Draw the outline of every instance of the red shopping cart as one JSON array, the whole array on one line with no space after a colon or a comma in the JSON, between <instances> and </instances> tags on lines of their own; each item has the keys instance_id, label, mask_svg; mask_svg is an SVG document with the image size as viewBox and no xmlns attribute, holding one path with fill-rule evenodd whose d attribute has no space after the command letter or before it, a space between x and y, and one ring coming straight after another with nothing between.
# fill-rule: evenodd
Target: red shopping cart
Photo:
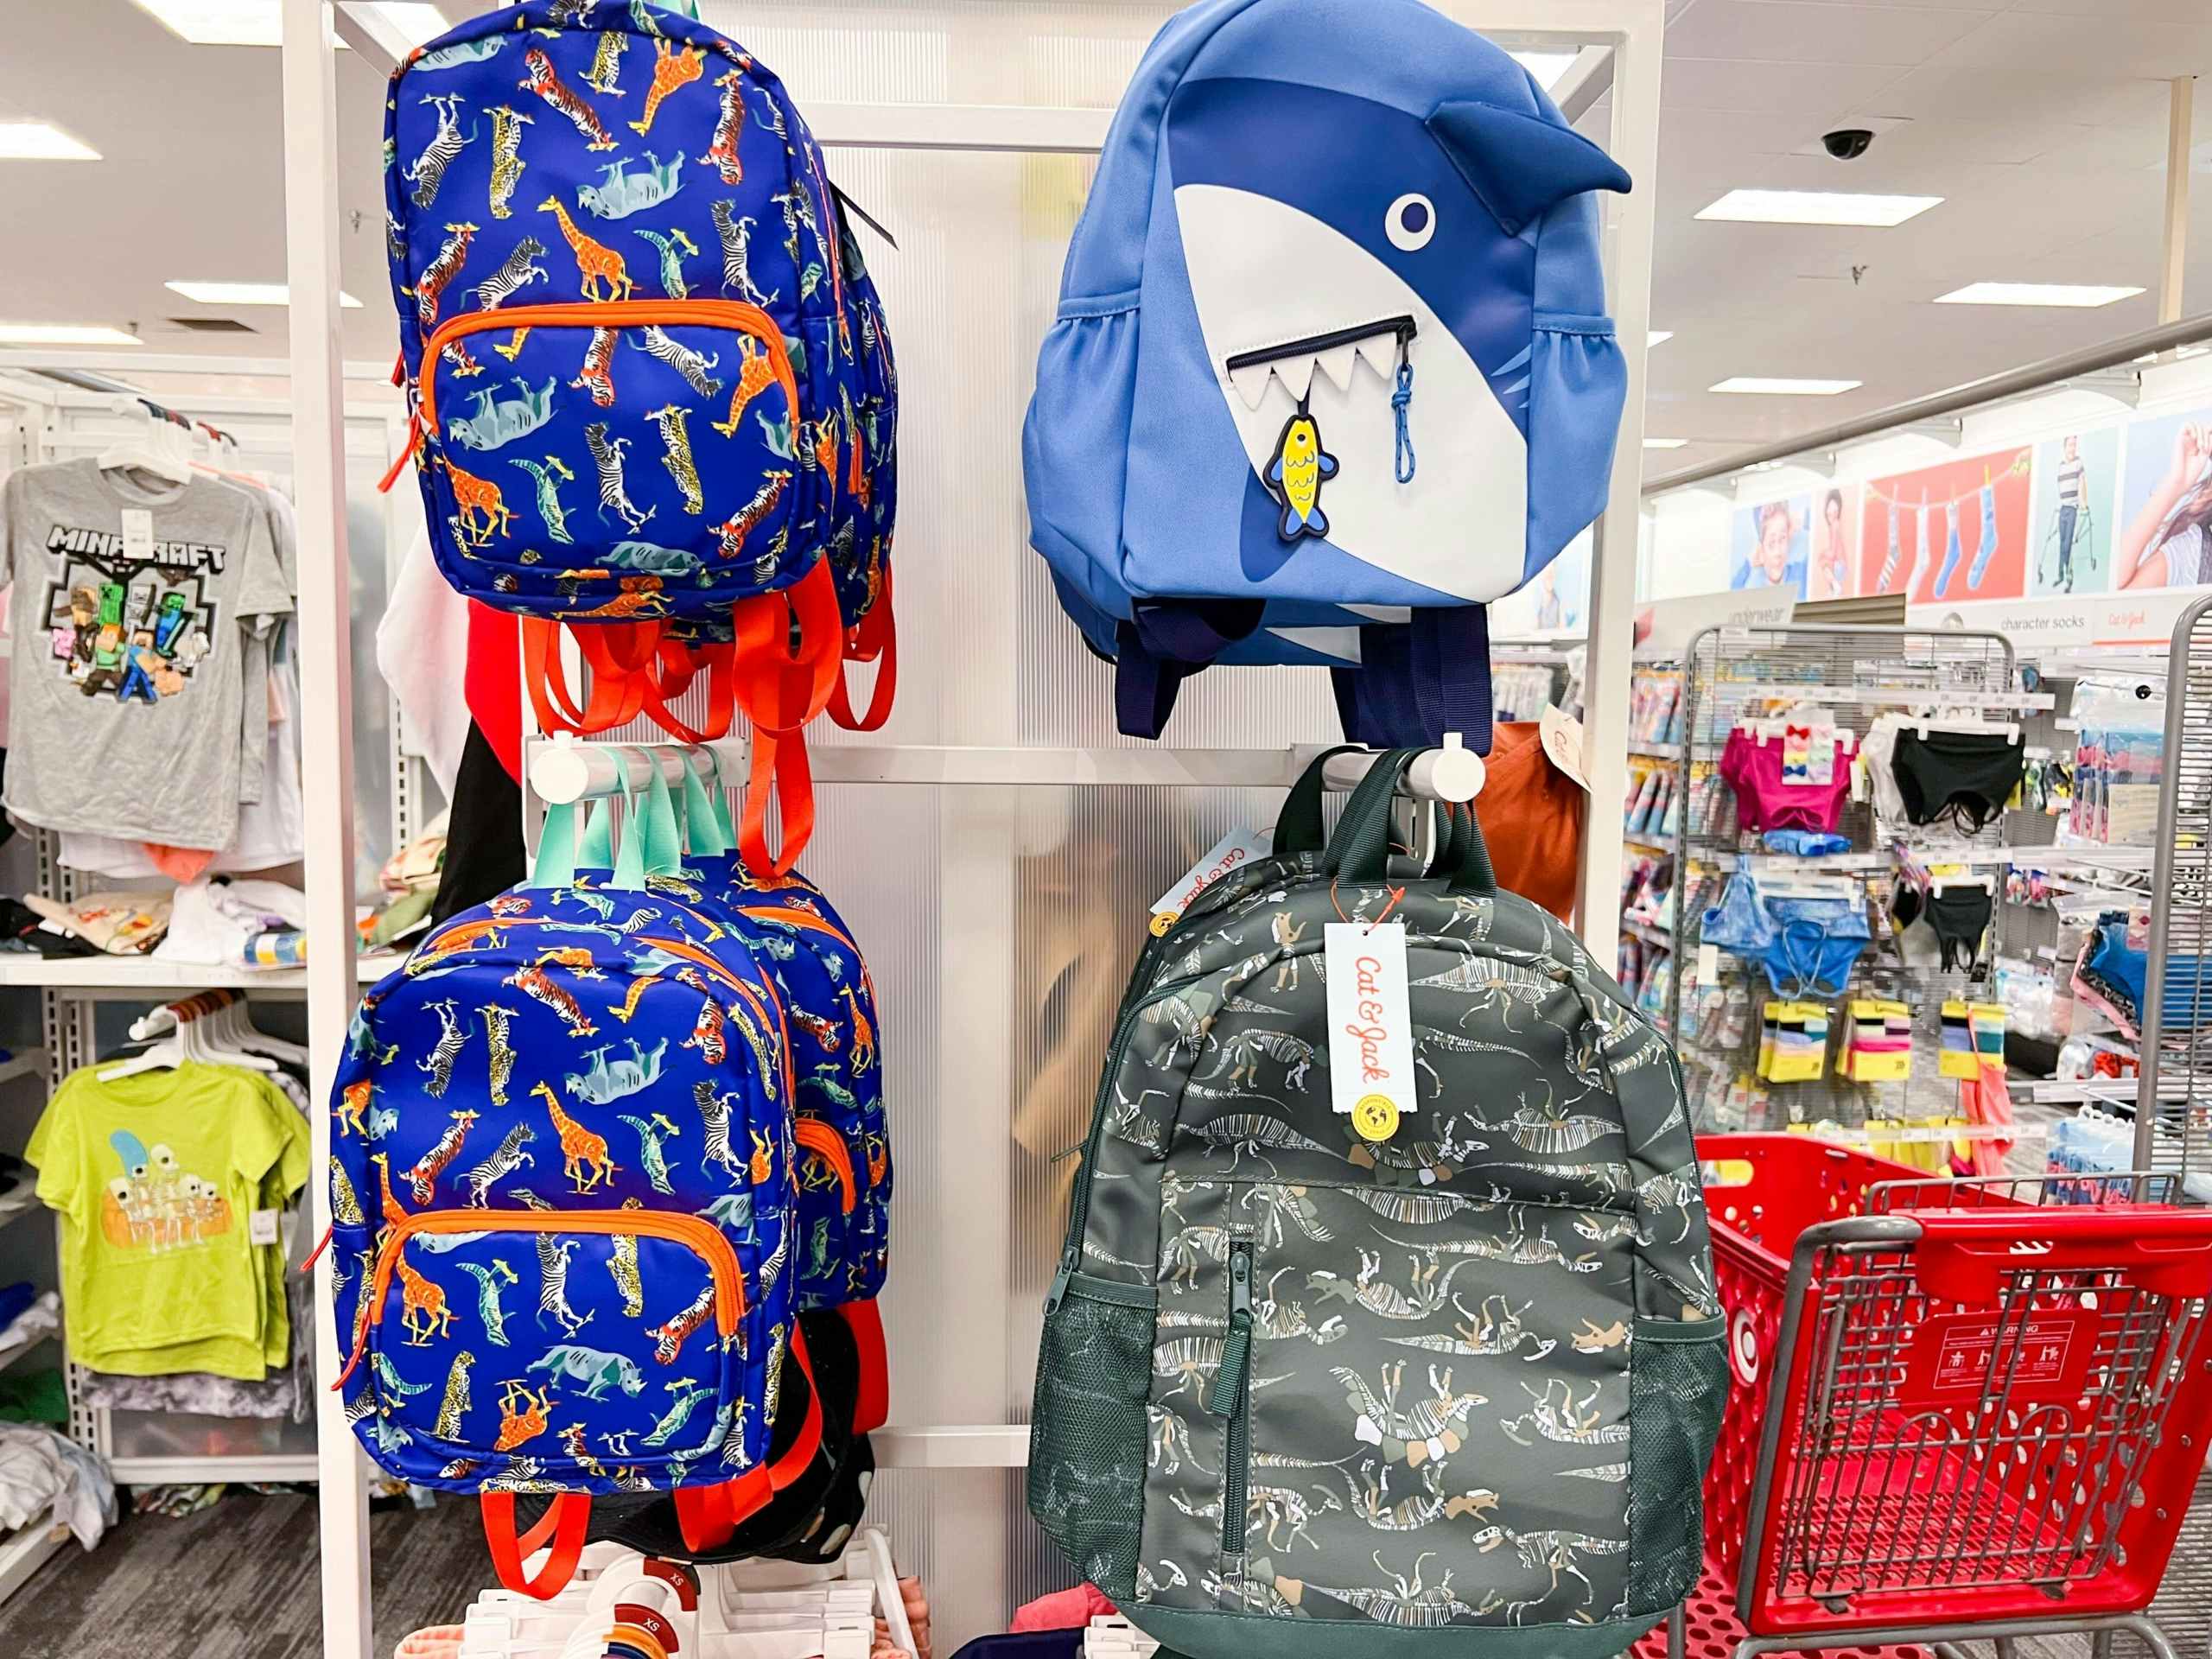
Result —
<instances>
[{"instance_id":1,"label":"red shopping cart","mask_svg":"<svg viewBox=\"0 0 2212 1659\"><path fill-rule=\"evenodd\" d=\"M2156 1592L2205 1454L2212 1394L2212 1213L2149 1204L2095 1208L2033 1204L2039 1183L1928 1181L1910 1169L1796 1136L1717 1136L1700 1139L1737 1386L1707 1484L1708 1572L1688 1624L1638 1643L1638 1653L1750 1654L2131 1630L2164 1659L2172 1649L2142 1612Z\"/></svg>"}]
</instances>

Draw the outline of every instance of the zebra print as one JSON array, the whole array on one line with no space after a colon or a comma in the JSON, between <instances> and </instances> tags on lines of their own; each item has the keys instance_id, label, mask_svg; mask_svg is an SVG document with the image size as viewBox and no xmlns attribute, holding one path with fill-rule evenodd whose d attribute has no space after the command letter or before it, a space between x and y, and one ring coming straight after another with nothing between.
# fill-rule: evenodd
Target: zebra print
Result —
<instances>
[{"instance_id":1,"label":"zebra print","mask_svg":"<svg viewBox=\"0 0 2212 1659\"><path fill-rule=\"evenodd\" d=\"M543 245L536 237L524 237L498 270L474 289L479 308L493 310L531 282L548 279L547 270L535 262L546 252Z\"/></svg>"},{"instance_id":2,"label":"zebra print","mask_svg":"<svg viewBox=\"0 0 2212 1659\"><path fill-rule=\"evenodd\" d=\"M591 1314L577 1316L568 1302L566 1287L569 1255L579 1247L575 1238L560 1239L550 1234L538 1234L535 1239L541 1270L541 1285L537 1322L542 1326L549 1315L561 1326L565 1335L574 1337L589 1320Z\"/></svg>"},{"instance_id":3,"label":"zebra print","mask_svg":"<svg viewBox=\"0 0 2212 1659\"><path fill-rule=\"evenodd\" d=\"M427 209L434 204L446 172L468 143L474 141L480 128L474 124L466 137L461 133L458 124L457 99L429 97L422 101L437 105L440 122L435 137L411 165L403 172L403 177L415 188L410 197L416 207Z\"/></svg>"},{"instance_id":4,"label":"zebra print","mask_svg":"<svg viewBox=\"0 0 2212 1659\"><path fill-rule=\"evenodd\" d=\"M585 437L598 474L601 516L603 520L608 509L615 512L634 533L652 517L652 509L640 512L629 499L623 472L623 453L630 441L626 436L608 441L607 423L601 422L587 426Z\"/></svg>"},{"instance_id":5,"label":"zebra print","mask_svg":"<svg viewBox=\"0 0 2212 1659\"><path fill-rule=\"evenodd\" d=\"M709 371L718 365L718 355L710 357L677 342L658 325L647 325L639 331L636 342L651 355L671 366L702 398L713 398L723 390L724 382L709 378Z\"/></svg>"}]
</instances>

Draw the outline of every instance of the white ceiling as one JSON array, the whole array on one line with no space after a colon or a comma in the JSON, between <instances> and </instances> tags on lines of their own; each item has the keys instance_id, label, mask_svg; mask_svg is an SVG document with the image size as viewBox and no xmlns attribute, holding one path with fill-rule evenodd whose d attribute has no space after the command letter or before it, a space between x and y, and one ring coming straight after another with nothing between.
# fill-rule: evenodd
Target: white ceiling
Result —
<instances>
[{"instance_id":1,"label":"white ceiling","mask_svg":"<svg viewBox=\"0 0 2212 1659\"><path fill-rule=\"evenodd\" d=\"M2196 99L2202 200L2191 246L2197 309L2212 302L2212 0L1674 0L1665 63L1654 323L1676 335L1653 353L1649 431L1696 442L1654 462L1662 468L1800 430L2152 323L2156 318L2169 77L2205 73ZM189 47L125 0L16 1L7 52L0 54L0 115L53 118L103 153L99 164L0 162L10 231L0 248L0 319L128 322L156 350L281 355L285 313L265 308L232 312L256 334L186 334L166 319L216 313L163 289L168 278L278 280L283 274L279 54L270 50ZM351 54L340 54L344 284L366 304L345 318L348 355L377 360L396 339L383 270L378 146L383 79ZM1942 194L1944 204L1894 230L1857 230L1697 222L1695 211L1738 185ZM1933 306L1934 296L1980 279L2140 284L2153 292L2093 312ZM1705 386L1734 374L1861 378L1864 389L1834 398L1748 398L1707 394ZM1890 124L1868 156L1847 165L1825 156L1818 136L1835 125Z\"/></svg>"}]
</instances>

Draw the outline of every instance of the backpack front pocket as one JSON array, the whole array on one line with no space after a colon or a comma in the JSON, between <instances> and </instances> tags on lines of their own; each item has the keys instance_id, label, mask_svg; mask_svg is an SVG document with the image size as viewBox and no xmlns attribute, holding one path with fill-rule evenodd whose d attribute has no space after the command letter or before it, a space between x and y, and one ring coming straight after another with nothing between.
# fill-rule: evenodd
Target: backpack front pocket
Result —
<instances>
[{"instance_id":1,"label":"backpack front pocket","mask_svg":"<svg viewBox=\"0 0 2212 1659\"><path fill-rule=\"evenodd\" d=\"M617 1490L672 1466L685 1473L715 1456L732 1476L757 1462L766 1427L737 1416L752 1355L746 1292L735 1250L719 1228L698 1217L639 1211L429 1211L405 1217L386 1233L377 1255L361 1343L379 1449L418 1467L428 1459L445 1479L486 1479L504 1468L537 1478Z\"/></svg>"},{"instance_id":2,"label":"backpack front pocket","mask_svg":"<svg viewBox=\"0 0 2212 1659\"><path fill-rule=\"evenodd\" d=\"M696 614L792 582L806 568L790 559L790 531L822 466L819 435L805 423L788 346L777 324L756 306L727 302L620 301L474 311L451 318L431 336L423 357L418 416L429 440L426 475L435 539L460 585L490 586L550 613L581 620L633 620Z\"/></svg>"}]
</instances>

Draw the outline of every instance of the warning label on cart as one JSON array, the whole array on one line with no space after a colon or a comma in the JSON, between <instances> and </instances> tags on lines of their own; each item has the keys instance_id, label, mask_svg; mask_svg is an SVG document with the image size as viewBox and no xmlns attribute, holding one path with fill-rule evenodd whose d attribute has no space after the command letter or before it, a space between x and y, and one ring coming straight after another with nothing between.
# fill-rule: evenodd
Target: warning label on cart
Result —
<instances>
[{"instance_id":1,"label":"warning label on cart","mask_svg":"<svg viewBox=\"0 0 2212 1659\"><path fill-rule=\"evenodd\" d=\"M1924 1321L1915 1332L1907 1367L1905 1395L1914 1400L2077 1398L2082 1394L2095 1345L2098 1317L2093 1310L2081 1309L2012 1316L1976 1313L1939 1315Z\"/></svg>"}]
</instances>

